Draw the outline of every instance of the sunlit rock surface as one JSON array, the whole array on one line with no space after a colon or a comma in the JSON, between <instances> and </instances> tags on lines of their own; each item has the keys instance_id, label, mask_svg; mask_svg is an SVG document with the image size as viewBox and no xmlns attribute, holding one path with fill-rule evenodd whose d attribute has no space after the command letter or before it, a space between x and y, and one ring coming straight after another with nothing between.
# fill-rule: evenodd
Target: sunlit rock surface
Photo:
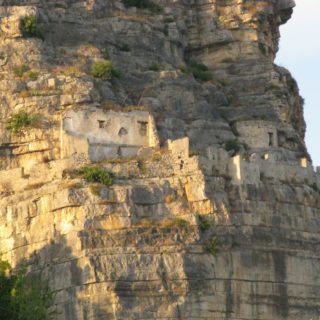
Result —
<instances>
[{"instance_id":1,"label":"sunlit rock surface","mask_svg":"<svg viewBox=\"0 0 320 320\"><path fill-rule=\"evenodd\" d=\"M303 101L295 81L287 70L274 64L279 38L279 26L290 18L295 3L291 0L248 0L158 1L144 9L126 6L120 1L86 0L3 1L0 11L0 256L15 266L26 258L30 272L37 272L49 280L50 287L56 293L53 308L58 320L146 319L312 320L320 315L320 272L319 253L320 175L314 172L304 141ZM104 167L113 173L113 184L109 186L88 182L73 173L84 166ZM120 73L110 81L92 76L91 65L102 59L110 60ZM26 35L23 26L24 17L36 17L37 36ZM33 119L30 124L12 128L12 119L23 112Z\"/></svg>"}]
</instances>

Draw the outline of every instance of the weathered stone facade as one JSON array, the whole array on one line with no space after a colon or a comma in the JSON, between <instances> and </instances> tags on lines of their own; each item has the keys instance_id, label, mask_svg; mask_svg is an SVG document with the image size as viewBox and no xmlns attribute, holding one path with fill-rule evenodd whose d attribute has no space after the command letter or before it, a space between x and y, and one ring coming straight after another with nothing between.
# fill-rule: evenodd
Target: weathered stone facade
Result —
<instances>
[{"instance_id":1,"label":"weathered stone facade","mask_svg":"<svg viewBox=\"0 0 320 320\"><path fill-rule=\"evenodd\" d=\"M61 159L75 156L94 161L98 161L108 159L113 159L119 157L131 157L136 156L146 148L156 148L159 144L153 117L148 112L138 111L134 111L127 113L114 112L112 111L107 112L95 108L91 109L74 112L70 111L65 114L62 120L61 127Z\"/></svg>"},{"instance_id":2,"label":"weathered stone facade","mask_svg":"<svg viewBox=\"0 0 320 320\"><path fill-rule=\"evenodd\" d=\"M252 0L156 1L161 10L126 7L121 1L85 0L3 1L0 8L0 255L14 266L27 259L30 272L37 272L49 280L50 288L56 293L53 308L58 320L149 319L311 320L320 317L319 247L320 173L314 171L304 144L303 106L296 83L288 71L273 64L278 47L279 26L290 18L295 3L291 0ZM83 166L97 166L113 171L113 186L96 185L68 173ZM121 76L110 81L92 77L90 70L92 62L108 58L121 72ZM37 121L16 131L7 129L9 121L22 110L33 116ZM20 24L25 16L35 16L42 37L25 37ZM211 72L210 81L202 81L192 67L196 62L200 71Z\"/></svg>"}]
</instances>

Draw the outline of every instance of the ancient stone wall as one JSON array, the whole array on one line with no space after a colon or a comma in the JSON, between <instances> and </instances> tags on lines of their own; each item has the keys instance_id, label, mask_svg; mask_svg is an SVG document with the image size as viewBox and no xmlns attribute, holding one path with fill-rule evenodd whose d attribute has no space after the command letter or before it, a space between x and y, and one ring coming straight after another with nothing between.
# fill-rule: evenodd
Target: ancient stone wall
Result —
<instances>
[{"instance_id":1,"label":"ancient stone wall","mask_svg":"<svg viewBox=\"0 0 320 320\"><path fill-rule=\"evenodd\" d=\"M256 120L254 121L241 121L236 124L236 129L240 136L242 141L246 143L251 149L272 149L273 147L277 148L279 145L277 128L276 124L263 121Z\"/></svg>"},{"instance_id":2,"label":"ancient stone wall","mask_svg":"<svg viewBox=\"0 0 320 320\"><path fill-rule=\"evenodd\" d=\"M106 112L102 110L92 109L83 111L70 111L65 114L62 120L61 147L61 157L66 158L71 157L76 154L93 161L99 161L111 158L136 156L141 148L155 148L159 145L157 134L155 130L154 120L148 112L138 111L132 111L128 113L122 113L110 111Z\"/></svg>"}]
</instances>

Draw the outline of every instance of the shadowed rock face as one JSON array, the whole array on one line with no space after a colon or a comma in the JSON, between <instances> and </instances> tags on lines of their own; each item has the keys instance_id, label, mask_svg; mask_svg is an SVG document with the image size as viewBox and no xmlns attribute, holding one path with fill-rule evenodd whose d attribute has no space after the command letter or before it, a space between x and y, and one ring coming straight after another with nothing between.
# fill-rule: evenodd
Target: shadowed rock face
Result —
<instances>
[{"instance_id":1,"label":"shadowed rock face","mask_svg":"<svg viewBox=\"0 0 320 320\"><path fill-rule=\"evenodd\" d=\"M0 100L0 255L14 265L27 258L32 272L40 272L56 293L53 309L58 320L151 319L310 320L320 316L319 249L320 178L311 168L304 142L303 106L296 82L287 70L273 64L279 41L279 26L291 17L294 1L205 0L201 1L158 1L160 8L146 4L146 9L127 7L120 1L0 1ZM140 136L158 135L161 146L167 146L167 150L151 147L134 150L137 157L124 157L121 150L132 147L130 137L130 120L116 128L117 141L111 141L115 159L94 163L89 162L86 137L99 142L107 134L98 130L110 130L109 109L120 113L115 119L129 118L131 110L148 111L155 118L156 134L147 112L141 113L148 119L134 125ZM72 170L94 165L113 171L113 184L109 186L85 181ZM91 70L93 61L109 59L122 75L109 81L92 77ZM21 26L26 16L36 16L38 32L35 37L26 36ZM31 117L31 123L10 131L7 127L22 109ZM70 127L71 143L64 139L65 122ZM79 124L73 114L83 115ZM89 114L98 116L96 123ZM126 145L119 145L118 141L126 141Z\"/></svg>"}]
</instances>

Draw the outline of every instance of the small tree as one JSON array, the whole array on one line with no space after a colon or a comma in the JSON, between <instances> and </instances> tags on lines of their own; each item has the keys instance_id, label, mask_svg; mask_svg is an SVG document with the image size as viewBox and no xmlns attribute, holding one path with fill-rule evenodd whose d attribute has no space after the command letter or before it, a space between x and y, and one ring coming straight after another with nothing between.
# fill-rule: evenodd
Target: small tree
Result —
<instances>
[{"instance_id":1,"label":"small tree","mask_svg":"<svg viewBox=\"0 0 320 320\"><path fill-rule=\"evenodd\" d=\"M113 182L112 178L112 174L107 170L103 168L95 167L84 167L78 170L77 170L76 174L80 176L88 182L97 183L104 184L102 185L110 186Z\"/></svg>"},{"instance_id":2,"label":"small tree","mask_svg":"<svg viewBox=\"0 0 320 320\"><path fill-rule=\"evenodd\" d=\"M213 80L213 76L211 72L209 70L207 66L201 63L198 63L194 61L191 61L188 66L188 69L190 73L192 73L195 78L202 81L208 81Z\"/></svg>"},{"instance_id":3,"label":"small tree","mask_svg":"<svg viewBox=\"0 0 320 320\"><path fill-rule=\"evenodd\" d=\"M97 78L100 78L104 80L111 80L115 77L119 77L120 76L120 72L114 66L111 60L99 60L94 62L93 62L91 66L91 75Z\"/></svg>"},{"instance_id":4,"label":"small tree","mask_svg":"<svg viewBox=\"0 0 320 320\"><path fill-rule=\"evenodd\" d=\"M21 111L16 114L12 115L9 119L7 123L6 129L12 132L12 133L16 133L23 129L23 128L35 126L38 120L39 120L39 115L29 114L25 111Z\"/></svg>"},{"instance_id":5,"label":"small tree","mask_svg":"<svg viewBox=\"0 0 320 320\"><path fill-rule=\"evenodd\" d=\"M31 277L27 275L25 266L20 267L14 275L10 265L8 262L0 260L0 311L1 319L12 320L51 320L53 317L49 314L48 309L52 302L53 297L46 282L42 282L39 277Z\"/></svg>"},{"instance_id":6,"label":"small tree","mask_svg":"<svg viewBox=\"0 0 320 320\"><path fill-rule=\"evenodd\" d=\"M24 37L37 37L43 40L44 39L44 35L42 31L39 29L37 19L35 16L27 16L23 18L21 22L21 30Z\"/></svg>"},{"instance_id":7,"label":"small tree","mask_svg":"<svg viewBox=\"0 0 320 320\"><path fill-rule=\"evenodd\" d=\"M14 280L13 278L8 276L9 271L10 272L11 268L9 263L5 261L0 260L0 313L2 318L5 319L11 319L11 291L14 284Z\"/></svg>"}]
</instances>

